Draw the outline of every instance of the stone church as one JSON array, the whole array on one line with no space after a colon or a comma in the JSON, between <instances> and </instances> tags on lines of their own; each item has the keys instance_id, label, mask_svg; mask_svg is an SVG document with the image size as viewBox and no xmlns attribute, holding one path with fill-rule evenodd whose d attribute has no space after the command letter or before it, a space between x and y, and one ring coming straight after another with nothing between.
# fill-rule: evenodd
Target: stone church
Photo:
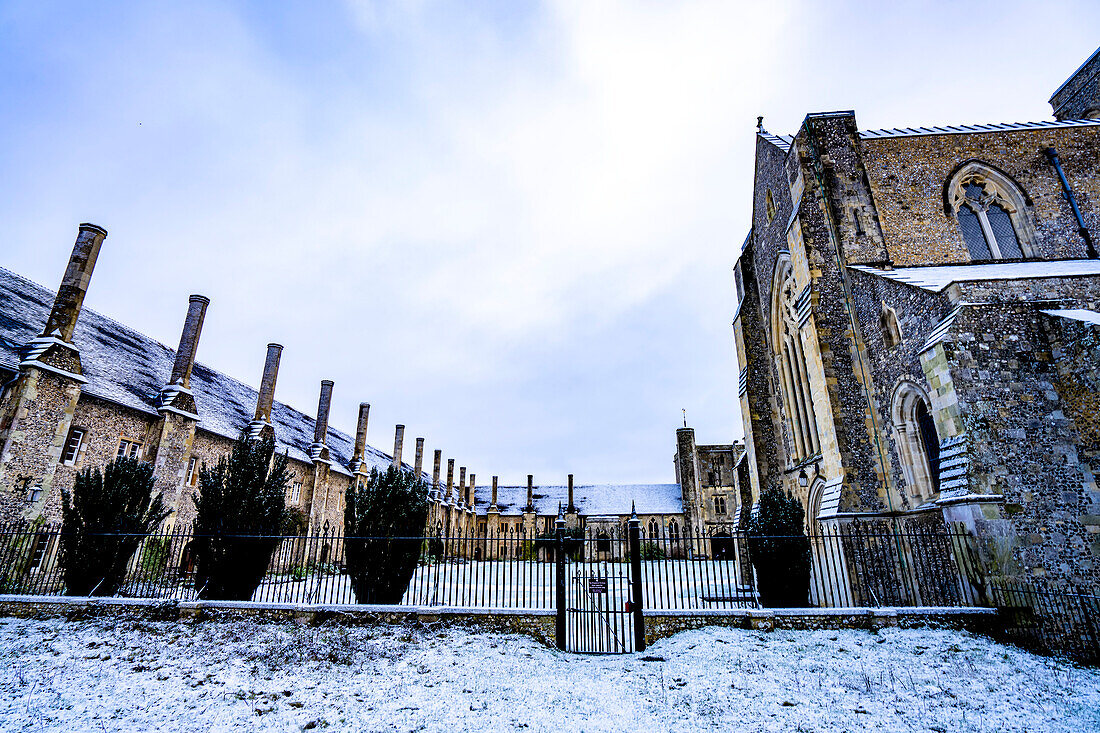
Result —
<instances>
[{"instance_id":1,"label":"stone church","mask_svg":"<svg viewBox=\"0 0 1100 733\"><path fill-rule=\"evenodd\" d=\"M1095 238L1100 227L1100 50L1052 95L1055 120L861 131L852 111L809 114L793 136L757 130L752 225L734 269L738 305L734 325L749 502L769 487L784 487L803 501L811 530L861 520L961 524L990 546L1003 547L1012 571L1100 590L1100 265Z\"/></svg>"}]
</instances>

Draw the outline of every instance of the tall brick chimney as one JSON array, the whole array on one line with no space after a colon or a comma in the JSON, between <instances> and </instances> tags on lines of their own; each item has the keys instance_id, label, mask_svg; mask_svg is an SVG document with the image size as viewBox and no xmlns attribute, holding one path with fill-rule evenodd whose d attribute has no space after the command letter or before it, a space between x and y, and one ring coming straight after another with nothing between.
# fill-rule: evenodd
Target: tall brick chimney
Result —
<instances>
[{"instance_id":1,"label":"tall brick chimney","mask_svg":"<svg viewBox=\"0 0 1100 733\"><path fill-rule=\"evenodd\" d=\"M327 433L331 404L332 392L334 384L332 380L322 380L321 382L314 434L314 441L310 448L311 457L315 460L327 460L329 456L327 446Z\"/></svg>"},{"instance_id":2,"label":"tall brick chimney","mask_svg":"<svg viewBox=\"0 0 1100 733\"><path fill-rule=\"evenodd\" d=\"M567 512L572 513L576 513L576 508L574 504L574 474L568 474L568 501Z\"/></svg>"},{"instance_id":3,"label":"tall brick chimney","mask_svg":"<svg viewBox=\"0 0 1100 733\"><path fill-rule=\"evenodd\" d=\"M527 475L527 502L525 510L527 512L534 512L533 497L533 475Z\"/></svg>"},{"instance_id":4,"label":"tall brick chimney","mask_svg":"<svg viewBox=\"0 0 1100 733\"><path fill-rule=\"evenodd\" d=\"M498 476L492 476L492 483L491 500L490 511L494 511L497 509L498 501Z\"/></svg>"},{"instance_id":5,"label":"tall brick chimney","mask_svg":"<svg viewBox=\"0 0 1100 733\"><path fill-rule=\"evenodd\" d=\"M170 379L169 384L177 384L186 389L190 389L190 380L196 359L197 349L207 307L210 302L209 298L194 293L189 299L189 306Z\"/></svg>"},{"instance_id":6,"label":"tall brick chimney","mask_svg":"<svg viewBox=\"0 0 1100 733\"><path fill-rule=\"evenodd\" d=\"M106 230L91 223L82 223L79 227L78 235L61 284L57 292L52 310L41 336L55 335L65 342L71 342L73 333L101 246L107 234Z\"/></svg>"},{"instance_id":7,"label":"tall brick chimney","mask_svg":"<svg viewBox=\"0 0 1100 733\"><path fill-rule=\"evenodd\" d=\"M403 440L405 425L396 425L395 432L393 456L393 465L399 468L402 466L402 454Z\"/></svg>"},{"instance_id":8,"label":"tall brick chimney","mask_svg":"<svg viewBox=\"0 0 1100 733\"><path fill-rule=\"evenodd\" d=\"M432 486L436 496L440 496L440 477L441 471L442 451L438 449L434 451L434 462Z\"/></svg>"},{"instance_id":9,"label":"tall brick chimney","mask_svg":"<svg viewBox=\"0 0 1100 733\"><path fill-rule=\"evenodd\" d=\"M469 484L467 491L467 506L473 511L475 504L475 500L476 474L471 473Z\"/></svg>"},{"instance_id":10,"label":"tall brick chimney","mask_svg":"<svg viewBox=\"0 0 1100 733\"><path fill-rule=\"evenodd\" d=\"M419 481L423 470L423 455L425 442L425 438L419 436L416 440L414 474Z\"/></svg>"},{"instance_id":11,"label":"tall brick chimney","mask_svg":"<svg viewBox=\"0 0 1100 733\"><path fill-rule=\"evenodd\" d=\"M353 454L352 459L353 469L358 470L362 462L365 455L366 439L368 424L370 405L369 403L364 402L359 404L359 409Z\"/></svg>"},{"instance_id":12,"label":"tall brick chimney","mask_svg":"<svg viewBox=\"0 0 1100 733\"><path fill-rule=\"evenodd\" d=\"M256 412L248 430L250 437L257 438L261 437L264 432L272 429L271 421L274 399L274 395L282 349L282 345L275 343L269 343L267 349L267 353L262 377L257 399Z\"/></svg>"},{"instance_id":13,"label":"tall brick chimney","mask_svg":"<svg viewBox=\"0 0 1100 733\"><path fill-rule=\"evenodd\" d=\"M447 460L446 498L449 503L451 501L453 484L454 474L455 459L452 458Z\"/></svg>"},{"instance_id":14,"label":"tall brick chimney","mask_svg":"<svg viewBox=\"0 0 1100 733\"><path fill-rule=\"evenodd\" d=\"M461 506L465 501L466 470L466 467L460 467L459 474L459 481L457 495L457 503Z\"/></svg>"}]
</instances>

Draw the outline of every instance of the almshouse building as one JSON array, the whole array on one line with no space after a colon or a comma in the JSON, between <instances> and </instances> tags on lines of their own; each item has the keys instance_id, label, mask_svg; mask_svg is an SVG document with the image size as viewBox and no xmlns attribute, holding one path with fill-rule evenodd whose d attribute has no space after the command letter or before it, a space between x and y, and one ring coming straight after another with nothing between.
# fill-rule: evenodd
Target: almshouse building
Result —
<instances>
[{"instance_id":1,"label":"almshouse building","mask_svg":"<svg viewBox=\"0 0 1100 733\"><path fill-rule=\"evenodd\" d=\"M860 131L853 112L809 114L795 135L757 134L752 228L734 269L739 304L734 323L750 502L768 487L782 487L802 498L811 529L856 521L959 522L980 537L986 561L1005 573L1018 572L1100 589L1100 371L1100 266L1094 234L1100 230L1100 119L1100 101L1100 51L1053 95L1056 121Z\"/></svg>"},{"instance_id":2,"label":"almshouse building","mask_svg":"<svg viewBox=\"0 0 1100 733\"><path fill-rule=\"evenodd\" d=\"M487 538L485 542L462 543L462 553L493 558L487 537L533 538L550 534L560 510L570 527L598 535L622 533L632 510L637 509L650 538L681 537L695 531L728 536L741 505L736 466L744 467L741 444L697 446L691 428L679 430L674 484L576 486L534 486L531 476L526 486L477 485L475 475L448 458L444 480L442 451L435 449L432 476L425 473L425 438L416 438L413 465L403 462L405 426L396 426L392 456L366 444L370 404L360 403L354 438L328 426L334 383L322 380L315 417L274 400L282 346L269 343L258 389L248 386L195 360L209 300L201 295L190 296L178 348L174 350L118 322L82 306L106 231L92 224L82 224L61 286L56 293L0 267L0 522L20 520L55 524L60 520L61 492L72 487L77 473L86 467L102 467L117 456L137 458L154 464L155 490L172 510L162 529L187 531L193 522L201 469L228 454L242 430L254 437L273 434L278 452L287 454L292 478L285 499L299 521L295 534L342 533L346 490L357 481L365 481L372 470L398 464L431 482L426 535ZM706 554L711 549L700 546L689 552Z\"/></svg>"}]
</instances>

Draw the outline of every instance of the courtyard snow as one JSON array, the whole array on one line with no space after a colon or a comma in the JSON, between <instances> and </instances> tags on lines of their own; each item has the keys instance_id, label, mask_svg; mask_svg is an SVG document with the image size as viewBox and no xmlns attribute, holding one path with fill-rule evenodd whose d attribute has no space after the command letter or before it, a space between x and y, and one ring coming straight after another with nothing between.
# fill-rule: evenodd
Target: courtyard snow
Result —
<instances>
[{"instance_id":1,"label":"courtyard snow","mask_svg":"<svg viewBox=\"0 0 1100 733\"><path fill-rule=\"evenodd\" d=\"M557 652L525 637L439 628L303 626L242 622L187 624L105 620L83 621L0 619L0 731L293 731L318 729L387 731L532 730L628 731L703 730L788 731L1079 731L1100 729L1100 672L1033 655L968 633L940 630L760 632L711 627L662 640L640 655L589 658Z\"/></svg>"}]
</instances>

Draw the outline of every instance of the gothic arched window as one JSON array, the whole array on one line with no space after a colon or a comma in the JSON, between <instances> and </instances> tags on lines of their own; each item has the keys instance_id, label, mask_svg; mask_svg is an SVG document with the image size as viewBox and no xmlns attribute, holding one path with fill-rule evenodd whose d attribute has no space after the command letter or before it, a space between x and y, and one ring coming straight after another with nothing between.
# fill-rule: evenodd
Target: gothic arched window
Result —
<instances>
[{"instance_id":1,"label":"gothic arched window","mask_svg":"<svg viewBox=\"0 0 1100 733\"><path fill-rule=\"evenodd\" d=\"M887 348L891 348L902 342L902 335L900 327L900 323L896 313L893 308L884 305L880 315L879 324L884 344Z\"/></svg>"},{"instance_id":2,"label":"gothic arched window","mask_svg":"<svg viewBox=\"0 0 1100 733\"><path fill-rule=\"evenodd\" d=\"M965 164L948 182L946 193L947 206L957 219L959 228L972 260L1009 259L1033 256L1030 245L1031 229L1025 210L1026 203L1021 191L1007 176L977 162Z\"/></svg>"},{"instance_id":3,"label":"gothic arched window","mask_svg":"<svg viewBox=\"0 0 1100 733\"><path fill-rule=\"evenodd\" d=\"M893 402L892 413L896 440L906 482L913 490L916 496L927 498L939 491L940 479L940 440L930 408L928 398L922 389L910 382L904 382L896 390Z\"/></svg>"},{"instance_id":4,"label":"gothic arched window","mask_svg":"<svg viewBox=\"0 0 1100 733\"><path fill-rule=\"evenodd\" d=\"M772 292L772 331L774 356L779 377L782 402L791 436L793 457L796 461L818 454L820 447L806 361L795 300L797 296L795 279L789 255L781 255L777 263Z\"/></svg>"},{"instance_id":5,"label":"gothic arched window","mask_svg":"<svg viewBox=\"0 0 1100 733\"><path fill-rule=\"evenodd\" d=\"M649 539L654 540L658 539L660 535L659 524L655 518L651 518L648 524L648 533Z\"/></svg>"}]
</instances>

